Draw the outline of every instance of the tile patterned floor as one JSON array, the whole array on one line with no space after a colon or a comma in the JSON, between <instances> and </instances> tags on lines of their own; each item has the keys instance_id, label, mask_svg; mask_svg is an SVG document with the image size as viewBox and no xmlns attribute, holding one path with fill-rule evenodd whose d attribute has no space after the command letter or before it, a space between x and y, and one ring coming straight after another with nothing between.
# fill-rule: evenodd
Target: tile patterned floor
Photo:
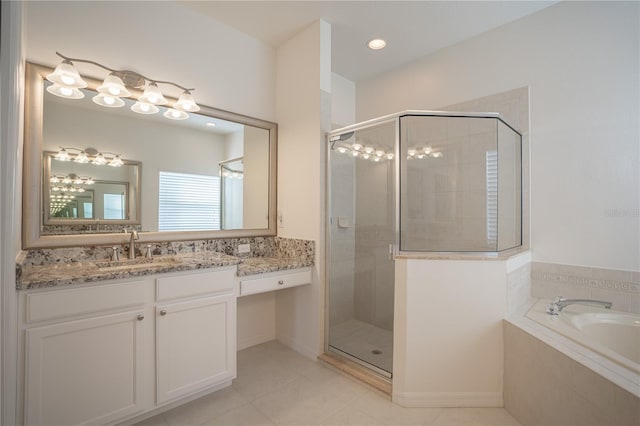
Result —
<instances>
[{"instance_id":1,"label":"tile patterned floor","mask_svg":"<svg viewBox=\"0 0 640 426\"><path fill-rule=\"evenodd\" d=\"M137 426L244 425L427 425L452 426L515 426L519 424L506 410L497 408L404 408L392 403L386 398L326 367L300 355L276 341L273 341L238 352L238 376L232 386L161 414L137 424Z\"/></svg>"},{"instance_id":2,"label":"tile patterned floor","mask_svg":"<svg viewBox=\"0 0 640 426\"><path fill-rule=\"evenodd\" d=\"M385 371L392 371L393 357L393 332L362 321L356 320L349 320L333 326L330 331L330 345L357 358L365 361Z\"/></svg>"}]
</instances>

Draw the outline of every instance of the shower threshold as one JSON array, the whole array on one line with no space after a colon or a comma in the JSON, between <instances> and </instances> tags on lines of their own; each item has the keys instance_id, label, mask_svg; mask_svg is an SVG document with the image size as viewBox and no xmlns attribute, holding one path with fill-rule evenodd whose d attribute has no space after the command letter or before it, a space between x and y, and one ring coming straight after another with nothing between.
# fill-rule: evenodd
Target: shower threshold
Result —
<instances>
[{"instance_id":1,"label":"shower threshold","mask_svg":"<svg viewBox=\"0 0 640 426\"><path fill-rule=\"evenodd\" d=\"M392 373L382 369L370 363L365 360L353 355L343 351L330 345L328 346L329 351L338 355L361 366L368 370L373 374L382 378L390 382L392 377Z\"/></svg>"},{"instance_id":2,"label":"shower threshold","mask_svg":"<svg viewBox=\"0 0 640 426\"><path fill-rule=\"evenodd\" d=\"M360 362L353 361L342 353L330 349L318 357L318 361L327 365L337 370L347 376L360 382L369 387L373 390L382 393L390 398L392 394L392 383L390 378L381 375L371 369L369 365L365 366Z\"/></svg>"}]
</instances>

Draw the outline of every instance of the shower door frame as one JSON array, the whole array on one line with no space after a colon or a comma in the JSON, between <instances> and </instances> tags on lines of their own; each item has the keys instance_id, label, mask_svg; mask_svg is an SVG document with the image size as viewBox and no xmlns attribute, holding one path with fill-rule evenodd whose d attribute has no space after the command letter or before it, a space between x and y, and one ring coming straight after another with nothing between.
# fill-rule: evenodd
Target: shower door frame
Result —
<instances>
[{"instance_id":1,"label":"shower door frame","mask_svg":"<svg viewBox=\"0 0 640 426\"><path fill-rule=\"evenodd\" d=\"M337 348L332 348L329 343L330 321L329 308L330 304L331 250L332 213L331 192L331 145L331 138L349 132L355 132L390 123L395 123L394 133L395 137L393 150L394 154L394 183L393 187L394 195L394 224L393 241L391 245L389 255L394 263L399 241L399 219L398 215L399 209L399 139L400 135L399 128L400 122L398 113L381 117L337 129L327 133L326 142L326 187L325 200L326 210L325 239L326 243L325 254L325 275L326 279L325 294L325 324L324 349L326 353L335 353L356 363L368 369L387 380L391 380L393 373L389 372L356 357Z\"/></svg>"},{"instance_id":2,"label":"shower door frame","mask_svg":"<svg viewBox=\"0 0 640 426\"><path fill-rule=\"evenodd\" d=\"M499 120L520 136L520 160L522 166L522 134L507 122L499 113L491 112L462 112L427 110L407 110L396 113L387 115L333 130L327 133L326 142L326 185L325 200L326 208L325 239L326 243L325 252L325 302L324 313L325 317L324 348L327 353L331 352L336 353L357 363L384 377L391 379L393 374L385 371L355 357L336 349L331 349L329 343L330 318L329 311L330 304L331 248L332 212L331 195L331 138L349 132L355 132L395 121L394 164L395 218L394 241L389 254L394 262L398 255L408 258L440 258L447 255L461 255L461 252L442 252L400 251L400 181L401 177L400 168L400 118L404 116L428 116L451 117L484 118L491 118ZM500 253L498 250L488 252L463 252L464 256L483 258L497 257ZM522 228L523 200L521 195L521 232L520 243L522 248L523 238ZM521 165L520 172L521 192L523 183L522 176L523 171Z\"/></svg>"}]
</instances>

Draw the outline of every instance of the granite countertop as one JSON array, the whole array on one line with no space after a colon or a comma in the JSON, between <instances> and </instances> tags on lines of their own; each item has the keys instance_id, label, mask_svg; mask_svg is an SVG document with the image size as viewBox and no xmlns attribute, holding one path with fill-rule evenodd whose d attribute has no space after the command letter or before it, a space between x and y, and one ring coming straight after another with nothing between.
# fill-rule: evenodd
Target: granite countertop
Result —
<instances>
[{"instance_id":1,"label":"granite countertop","mask_svg":"<svg viewBox=\"0 0 640 426\"><path fill-rule=\"evenodd\" d=\"M197 252L195 253L155 256L151 258L137 258L133 260L124 259L119 261L97 260L18 267L16 285L18 290L72 285L116 279L121 279L163 273L194 270L228 266L238 265L237 275L242 276L313 266L313 262L304 261L302 258L274 257L240 258L216 252Z\"/></svg>"},{"instance_id":2,"label":"granite countertop","mask_svg":"<svg viewBox=\"0 0 640 426\"><path fill-rule=\"evenodd\" d=\"M254 257L250 258L243 258L238 265L237 276L244 276L272 272L301 268L313 266L313 262L300 258L278 257Z\"/></svg>"}]
</instances>

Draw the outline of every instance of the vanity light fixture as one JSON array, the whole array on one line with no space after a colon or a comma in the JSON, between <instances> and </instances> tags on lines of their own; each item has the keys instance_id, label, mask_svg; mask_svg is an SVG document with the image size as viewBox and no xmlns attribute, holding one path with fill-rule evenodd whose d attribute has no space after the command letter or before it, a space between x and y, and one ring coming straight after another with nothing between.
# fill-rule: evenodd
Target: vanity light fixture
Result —
<instances>
[{"instance_id":1,"label":"vanity light fixture","mask_svg":"<svg viewBox=\"0 0 640 426\"><path fill-rule=\"evenodd\" d=\"M149 103L155 105L166 105L168 102L159 89L156 83L152 81L147 86L144 91L143 95L142 95L137 99L141 102Z\"/></svg>"},{"instance_id":2,"label":"vanity light fixture","mask_svg":"<svg viewBox=\"0 0 640 426\"><path fill-rule=\"evenodd\" d=\"M74 88L86 88L88 85L80 76L70 59L58 54L60 56L64 58L63 62L56 67L53 73L46 75L46 79L63 87Z\"/></svg>"},{"instance_id":3,"label":"vanity light fixture","mask_svg":"<svg viewBox=\"0 0 640 426\"><path fill-rule=\"evenodd\" d=\"M121 78L116 75L112 73L106 77L102 84L96 90L100 93L105 93L103 94L119 97L126 97L131 96L131 92L127 90Z\"/></svg>"},{"instance_id":4,"label":"vanity light fixture","mask_svg":"<svg viewBox=\"0 0 640 426\"><path fill-rule=\"evenodd\" d=\"M180 97L163 115L168 118L176 120L182 120L188 117L187 112L196 112L200 110L191 93L195 88L187 88L173 82L151 79L137 72L126 70L116 70L94 61L84 59L67 57L57 52L55 53L64 60L45 78L54 84L47 87L47 91L57 96L72 99L81 99L85 94L78 89L88 86L74 67L73 62L88 63L109 71L108 75L97 89L99 93L92 99L96 104L107 107L120 107L126 105L121 97L131 97L131 89L144 90L138 101L131 109L135 112L143 114L153 114L160 111L155 105L165 105L169 103L160 90L158 84L172 85L183 91Z\"/></svg>"},{"instance_id":5,"label":"vanity light fixture","mask_svg":"<svg viewBox=\"0 0 640 426\"><path fill-rule=\"evenodd\" d=\"M124 164L122 160L119 155L116 155L108 164L109 166L114 167L120 167Z\"/></svg>"},{"instance_id":6,"label":"vanity light fixture","mask_svg":"<svg viewBox=\"0 0 640 426\"><path fill-rule=\"evenodd\" d=\"M60 149L53 158L59 161L72 161L85 164L90 163L96 165L104 165L108 164L114 167L121 167L124 163L121 158L120 154L105 152L99 152L95 150L87 148L88 149L82 149L71 147L60 147ZM111 157L105 157L104 154L109 154ZM92 159L88 156L94 156ZM69 154L70 150L73 154Z\"/></svg>"},{"instance_id":7,"label":"vanity light fixture","mask_svg":"<svg viewBox=\"0 0 640 426\"><path fill-rule=\"evenodd\" d=\"M84 93L77 88L63 86L54 83L47 88L47 92L57 96L69 99L80 99L84 98Z\"/></svg>"},{"instance_id":8,"label":"vanity light fixture","mask_svg":"<svg viewBox=\"0 0 640 426\"><path fill-rule=\"evenodd\" d=\"M89 159L85 151L83 150L81 150L79 154L74 158L74 161L78 163L85 164L89 162Z\"/></svg>"},{"instance_id":9,"label":"vanity light fixture","mask_svg":"<svg viewBox=\"0 0 640 426\"><path fill-rule=\"evenodd\" d=\"M59 161L63 161L64 162L72 160L66 149L61 147L60 151L58 152L54 158Z\"/></svg>"},{"instance_id":10,"label":"vanity light fixture","mask_svg":"<svg viewBox=\"0 0 640 426\"><path fill-rule=\"evenodd\" d=\"M183 120L188 118L188 114L186 112L171 108L170 108L162 114L166 118L174 120Z\"/></svg>"},{"instance_id":11,"label":"vanity light fixture","mask_svg":"<svg viewBox=\"0 0 640 426\"><path fill-rule=\"evenodd\" d=\"M106 165L107 163L107 161L102 153L98 153L94 159L93 158L92 164L97 165Z\"/></svg>"},{"instance_id":12,"label":"vanity light fixture","mask_svg":"<svg viewBox=\"0 0 640 426\"><path fill-rule=\"evenodd\" d=\"M152 104L147 102L137 101L131 108L131 110L137 113L144 114L154 114L158 112L159 108L156 106Z\"/></svg>"},{"instance_id":13,"label":"vanity light fixture","mask_svg":"<svg viewBox=\"0 0 640 426\"><path fill-rule=\"evenodd\" d=\"M102 93L100 93L92 98L93 102L99 105L106 107L110 107L114 108L121 107L125 105L124 101L120 97Z\"/></svg>"}]
</instances>

